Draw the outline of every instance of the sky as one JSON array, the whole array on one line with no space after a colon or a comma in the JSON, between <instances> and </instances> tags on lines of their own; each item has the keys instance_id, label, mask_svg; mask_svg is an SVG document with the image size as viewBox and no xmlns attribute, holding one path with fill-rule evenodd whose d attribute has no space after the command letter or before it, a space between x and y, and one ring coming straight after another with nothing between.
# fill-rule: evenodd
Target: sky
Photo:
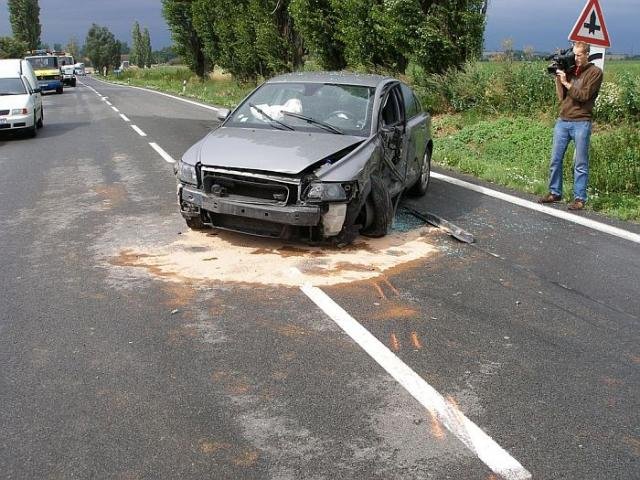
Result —
<instances>
[{"instance_id":1,"label":"sky","mask_svg":"<svg viewBox=\"0 0 640 480\"><path fill-rule=\"evenodd\" d=\"M75 36L79 44L82 44L92 23L107 27L120 40L131 44L130 32L135 21L149 29L153 49L157 50L171 44L170 34L161 14L161 0L40 0L40 21L42 25L42 40L51 46L55 43L67 44L71 36ZM569 33L576 22L587 0L489 0L484 50L501 50L504 39L512 39L515 50L533 47L536 51L550 51L567 46ZM608 52L640 54L640 35L635 34L640 28L635 24L640 23L640 0L599 0L612 45ZM11 34L6 0L0 0L0 36L7 36Z\"/></svg>"}]
</instances>

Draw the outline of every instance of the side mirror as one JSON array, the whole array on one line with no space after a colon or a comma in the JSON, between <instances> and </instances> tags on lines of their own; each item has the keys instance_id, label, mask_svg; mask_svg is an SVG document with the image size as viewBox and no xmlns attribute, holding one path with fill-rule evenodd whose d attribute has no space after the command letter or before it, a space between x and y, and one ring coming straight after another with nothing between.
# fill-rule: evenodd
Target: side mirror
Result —
<instances>
[{"instance_id":1,"label":"side mirror","mask_svg":"<svg viewBox=\"0 0 640 480\"><path fill-rule=\"evenodd\" d=\"M42 88L40 87L38 87L34 89L34 93L40 93L42 92Z\"/></svg>"},{"instance_id":2,"label":"side mirror","mask_svg":"<svg viewBox=\"0 0 640 480\"><path fill-rule=\"evenodd\" d=\"M218 120L222 122L223 121L229 116L230 112L230 110L225 108L219 108L218 111L217 116L216 116Z\"/></svg>"}]
</instances>

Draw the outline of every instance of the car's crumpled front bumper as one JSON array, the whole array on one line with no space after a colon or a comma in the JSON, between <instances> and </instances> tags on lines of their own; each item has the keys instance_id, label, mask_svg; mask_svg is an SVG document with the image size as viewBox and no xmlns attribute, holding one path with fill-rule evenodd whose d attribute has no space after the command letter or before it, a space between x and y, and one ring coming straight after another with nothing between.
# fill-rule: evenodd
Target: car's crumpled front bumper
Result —
<instances>
[{"instance_id":1,"label":"car's crumpled front bumper","mask_svg":"<svg viewBox=\"0 0 640 480\"><path fill-rule=\"evenodd\" d=\"M212 195L186 185L178 185L178 194L183 217L190 218L200 215L199 209L217 214L236 216L271 222L285 225L300 226L319 226L323 212L319 205L291 205L283 206L279 205L257 204L242 202L229 198ZM194 204L198 209L189 208Z\"/></svg>"}]
</instances>

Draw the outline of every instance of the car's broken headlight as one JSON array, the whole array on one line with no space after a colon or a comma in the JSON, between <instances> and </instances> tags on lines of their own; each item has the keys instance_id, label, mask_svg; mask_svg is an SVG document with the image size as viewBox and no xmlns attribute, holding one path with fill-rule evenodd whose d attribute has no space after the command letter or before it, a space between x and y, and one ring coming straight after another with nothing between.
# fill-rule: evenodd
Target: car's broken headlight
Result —
<instances>
[{"instance_id":1,"label":"car's broken headlight","mask_svg":"<svg viewBox=\"0 0 640 480\"><path fill-rule=\"evenodd\" d=\"M311 183L307 189L306 194L306 199L310 201L345 201L348 197L344 184L336 183ZM346 185L347 189L350 189L350 185Z\"/></svg>"},{"instance_id":2,"label":"car's broken headlight","mask_svg":"<svg viewBox=\"0 0 640 480\"><path fill-rule=\"evenodd\" d=\"M197 176L195 166L180 161L177 165L177 170L176 174L179 180L186 183L197 185Z\"/></svg>"}]
</instances>

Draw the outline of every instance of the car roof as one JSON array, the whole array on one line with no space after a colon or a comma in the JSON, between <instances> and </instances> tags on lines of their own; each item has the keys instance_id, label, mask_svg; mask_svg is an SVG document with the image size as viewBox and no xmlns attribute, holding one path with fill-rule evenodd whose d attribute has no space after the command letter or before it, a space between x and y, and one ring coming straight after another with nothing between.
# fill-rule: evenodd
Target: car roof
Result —
<instances>
[{"instance_id":1,"label":"car roof","mask_svg":"<svg viewBox=\"0 0 640 480\"><path fill-rule=\"evenodd\" d=\"M281 75L271 78L265 83L284 83L297 82L320 83L326 83L350 85L357 85L371 87L376 87L384 82L395 80L391 77L373 74L363 74L348 72L295 72Z\"/></svg>"}]
</instances>

